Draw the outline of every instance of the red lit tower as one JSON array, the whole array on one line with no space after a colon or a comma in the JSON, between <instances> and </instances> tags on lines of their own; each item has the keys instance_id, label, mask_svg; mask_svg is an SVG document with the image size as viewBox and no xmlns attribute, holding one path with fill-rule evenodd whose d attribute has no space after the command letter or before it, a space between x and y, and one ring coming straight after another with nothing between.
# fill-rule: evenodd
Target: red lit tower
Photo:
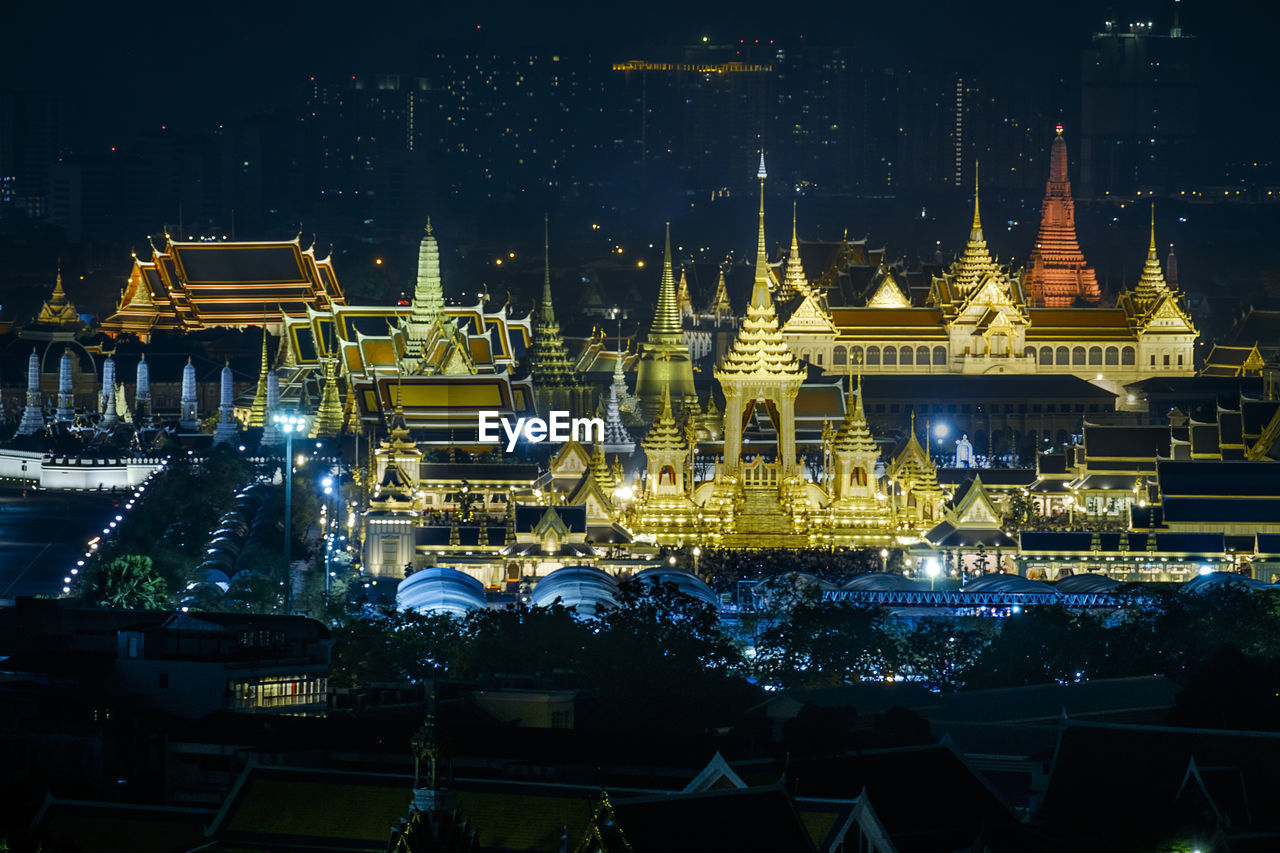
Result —
<instances>
[{"instance_id":1,"label":"red lit tower","mask_svg":"<svg viewBox=\"0 0 1280 853\"><path fill-rule=\"evenodd\" d=\"M1066 147L1060 123L1051 149L1050 170L1042 211L1041 225L1024 283L1025 290L1034 305L1050 307L1070 307L1078 298L1088 303L1098 303L1101 295L1094 270L1088 266L1078 244L1074 222L1074 203L1071 196Z\"/></svg>"}]
</instances>

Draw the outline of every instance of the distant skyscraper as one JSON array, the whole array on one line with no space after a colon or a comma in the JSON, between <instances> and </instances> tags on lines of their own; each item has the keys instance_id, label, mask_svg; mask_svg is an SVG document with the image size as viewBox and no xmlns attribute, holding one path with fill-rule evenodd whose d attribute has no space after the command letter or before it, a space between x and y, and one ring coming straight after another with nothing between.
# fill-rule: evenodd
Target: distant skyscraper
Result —
<instances>
[{"instance_id":1,"label":"distant skyscraper","mask_svg":"<svg viewBox=\"0 0 1280 853\"><path fill-rule=\"evenodd\" d=\"M1074 203L1071 196L1066 145L1062 135L1062 126L1058 125L1051 151L1050 171L1041 212L1041 225L1024 283L1029 300L1034 304L1049 307L1069 307L1078 299L1091 303L1099 302L1100 293L1094 270L1086 264L1076 236L1074 217Z\"/></svg>"},{"instance_id":2,"label":"distant skyscraper","mask_svg":"<svg viewBox=\"0 0 1280 853\"><path fill-rule=\"evenodd\" d=\"M1108 21L1103 32L1093 33L1091 46L1083 54L1082 89L1081 191L1086 195L1130 195L1141 189L1171 192L1203 177L1197 149L1200 118L1197 102L1195 55L1196 40L1183 35L1177 23L1166 33L1157 33L1152 22L1133 23L1123 31L1115 21Z\"/></svg>"}]
</instances>

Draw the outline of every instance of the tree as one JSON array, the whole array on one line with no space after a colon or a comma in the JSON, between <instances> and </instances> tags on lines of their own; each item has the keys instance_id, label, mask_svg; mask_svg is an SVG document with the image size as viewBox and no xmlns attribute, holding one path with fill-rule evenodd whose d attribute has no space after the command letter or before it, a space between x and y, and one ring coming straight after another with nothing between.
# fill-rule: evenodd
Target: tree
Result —
<instances>
[{"instance_id":1,"label":"tree","mask_svg":"<svg viewBox=\"0 0 1280 853\"><path fill-rule=\"evenodd\" d=\"M156 570L149 556L138 555L119 556L100 565L94 573L85 597L87 602L95 607L126 609L167 609L170 604L165 582Z\"/></svg>"},{"instance_id":2,"label":"tree","mask_svg":"<svg viewBox=\"0 0 1280 853\"><path fill-rule=\"evenodd\" d=\"M986 648L993 641L994 627L990 620L975 618L958 619L928 618L920 621L905 638L904 665L930 686L946 691L954 691L963 687L971 671Z\"/></svg>"},{"instance_id":3,"label":"tree","mask_svg":"<svg viewBox=\"0 0 1280 853\"><path fill-rule=\"evenodd\" d=\"M756 666L762 681L787 687L808 687L831 686L868 679L881 679L892 673L902 662L902 645L893 633L885 628L883 610L827 602L798 605L786 620L765 630L757 643Z\"/></svg>"}]
</instances>

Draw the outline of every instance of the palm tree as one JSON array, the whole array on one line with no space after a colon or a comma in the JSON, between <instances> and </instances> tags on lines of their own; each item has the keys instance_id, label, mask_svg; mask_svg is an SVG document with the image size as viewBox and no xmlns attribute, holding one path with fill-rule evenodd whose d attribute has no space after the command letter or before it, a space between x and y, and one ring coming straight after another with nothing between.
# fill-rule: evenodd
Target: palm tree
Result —
<instances>
[{"instance_id":1,"label":"palm tree","mask_svg":"<svg viewBox=\"0 0 1280 853\"><path fill-rule=\"evenodd\" d=\"M139 555L128 555L115 558L100 566L86 596L89 603L97 607L123 609L167 609L170 604L165 582L156 570L150 557Z\"/></svg>"}]
</instances>

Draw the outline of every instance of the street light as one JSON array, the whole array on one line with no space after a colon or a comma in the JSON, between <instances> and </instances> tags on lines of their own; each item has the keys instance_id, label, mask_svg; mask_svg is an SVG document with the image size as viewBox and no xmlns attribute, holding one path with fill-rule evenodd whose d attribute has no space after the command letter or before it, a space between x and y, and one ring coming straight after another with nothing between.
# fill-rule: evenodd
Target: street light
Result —
<instances>
[{"instance_id":1,"label":"street light","mask_svg":"<svg viewBox=\"0 0 1280 853\"><path fill-rule=\"evenodd\" d=\"M273 412L271 417L273 425L284 434L286 439L285 458L285 536L284 547L285 577L285 615L291 614L293 607L293 583L291 567L291 501L293 466L292 441L295 434L300 434L307 430L307 420L305 416L284 412Z\"/></svg>"},{"instance_id":2,"label":"street light","mask_svg":"<svg viewBox=\"0 0 1280 853\"><path fill-rule=\"evenodd\" d=\"M940 573L940 567L938 559L930 556L925 562L925 573L930 578L931 588L931 592L934 591L934 584L936 579Z\"/></svg>"}]
</instances>

